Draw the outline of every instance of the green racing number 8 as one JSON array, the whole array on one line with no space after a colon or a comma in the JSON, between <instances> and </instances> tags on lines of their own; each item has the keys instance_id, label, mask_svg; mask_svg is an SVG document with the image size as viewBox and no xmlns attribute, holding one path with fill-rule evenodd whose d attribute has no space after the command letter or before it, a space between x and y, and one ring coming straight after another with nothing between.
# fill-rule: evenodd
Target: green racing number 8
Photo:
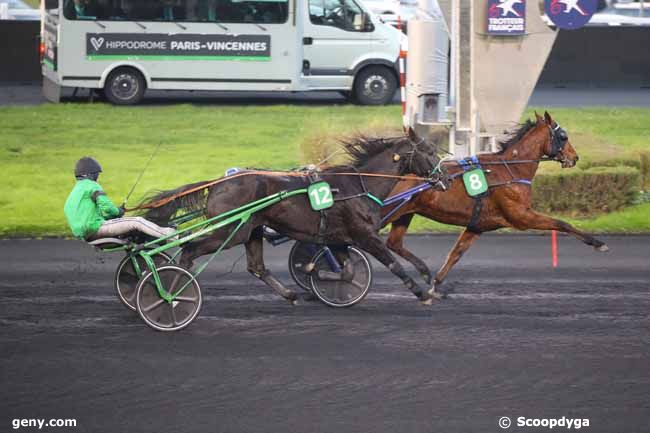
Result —
<instances>
[{"instance_id":1,"label":"green racing number 8","mask_svg":"<svg viewBox=\"0 0 650 433\"><path fill-rule=\"evenodd\" d=\"M463 175L463 179L465 186L467 192L469 196L474 197L478 195L483 194L488 189L488 185L483 170L478 168L467 172Z\"/></svg>"}]
</instances>

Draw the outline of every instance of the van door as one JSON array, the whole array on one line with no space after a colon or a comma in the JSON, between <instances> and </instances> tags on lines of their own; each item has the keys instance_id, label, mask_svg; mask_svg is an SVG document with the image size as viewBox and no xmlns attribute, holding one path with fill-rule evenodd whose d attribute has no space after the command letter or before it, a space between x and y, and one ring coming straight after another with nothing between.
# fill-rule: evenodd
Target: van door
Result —
<instances>
[{"instance_id":1,"label":"van door","mask_svg":"<svg viewBox=\"0 0 650 433\"><path fill-rule=\"evenodd\" d=\"M308 7L305 12L304 25L303 52L304 56L303 79L309 88L336 89L350 89L353 82L353 68L370 50L370 33L372 29L372 25L367 14L355 0L308 0Z\"/></svg>"}]
</instances>

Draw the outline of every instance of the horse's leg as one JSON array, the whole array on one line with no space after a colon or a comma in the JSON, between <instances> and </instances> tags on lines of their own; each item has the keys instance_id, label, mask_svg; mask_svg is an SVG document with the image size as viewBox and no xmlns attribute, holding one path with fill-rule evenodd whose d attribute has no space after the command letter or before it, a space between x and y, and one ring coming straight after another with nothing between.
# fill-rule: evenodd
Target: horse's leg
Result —
<instances>
[{"instance_id":1,"label":"horse's leg","mask_svg":"<svg viewBox=\"0 0 650 433\"><path fill-rule=\"evenodd\" d=\"M372 232L358 238L357 245L373 256L390 270L394 274L401 279L406 287L425 305L431 305L433 300L432 293L422 289L413 279L409 277L401 265L390 252L380 237L376 233Z\"/></svg>"},{"instance_id":2,"label":"horse's leg","mask_svg":"<svg viewBox=\"0 0 650 433\"><path fill-rule=\"evenodd\" d=\"M404 238L414 214L408 214L401 217L392 223L390 232L386 244L389 249L408 261L415 267L427 284L431 283L432 276L428 267L421 259L416 256L403 246L403 242Z\"/></svg>"},{"instance_id":3,"label":"horse's leg","mask_svg":"<svg viewBox=\"0 0 650 433\"><path fill-rule=\"evenodd\" d=\"M194 259L214 251L217 250L224 240L217 235L215 235L196 241L190 242L182 246L182 253L179 261L179 265L184 268L189 270L192 268Z\"/></svg>"},{"instance_id":4,"label":"horse's leg","mask_svg":"<svg viewBox=\"0 0 650 433\"><path fill-rule=\"evenodd\" d=\"M210 235L199 240L192 241L182 245L182 253L179 261L179 265L187 269L191 269L194 259L216 251L232 233L226 229L222 228L214 232ZM243 243L248 240L251 234L251 226L247 223L237 232L224 248L227 249Z\"/></svg>"},{"instance_id":5,"label":"horse's leg","mask_svg":"<svg viewBox=\"0 0 650 433\"><path fill-rule=\"evenodd\" d=\"M606 244L598 239L579 230L567 222L544 215L528 208L521 210L516 210L507 212L506 216L509 222L516 228L520 230L527 230L531 229L542 230L553 230L569 234L586 244L593 247L598 251L604 252L609 250Z\"/></svg>"},{"instance_id":6,"label":"horse's leg","mask_svg":"<svg viewBox=\"0 0 650 433\"><path fill-rule=\"evenodd\" d=\"M287 288L272 274L270 270L266 269L263 258L263 230L261 225L253 230L249 239L245 244L247 259L247 263L248 271L256 277L263 281L275 291L292 304L295 304L297 297L296 293Z\"/></svg>"},{"instance_id":7,"label":"horse's leg","mask_svg":"<svg viewBox=\"0 0 650 433\"><path fill-rule=\"evenodd\" d=\"M458 238L454 246L448 255L445 262L436 274L435 278L432 285L431 290L435 293L453 267L480 235L480 233L471 232L465 229Z\"/></svg>"},{"instance_id":8,"label":"horse's leg","mask_svg":"<svg viewBox=\"0 0 650 433\"><path fill-rule=\"evenodd\" d=\"M346 281L350 281L353 279L355 270L352 262L349 255L348 246L330 246L331 251L342 268L341 275L341 279Z\"/></svg>"}]
</instances>

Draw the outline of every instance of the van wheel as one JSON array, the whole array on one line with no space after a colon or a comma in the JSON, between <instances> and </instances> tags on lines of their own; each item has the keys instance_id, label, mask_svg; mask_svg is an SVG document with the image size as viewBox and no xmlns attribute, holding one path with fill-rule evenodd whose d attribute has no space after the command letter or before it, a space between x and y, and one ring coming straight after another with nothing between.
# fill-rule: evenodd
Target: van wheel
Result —
<instances>
[{"instance_id":1,"label":"van wheel","mask_svg":"<svg viewBox=\"0 0 650 433\"><path fill-rule=\"evenodd\" d=\"M397 81L393 73L388 68L381 66L372 66L364 69L357 75L354 87L354 95L359 104L364 105L384 105L392 101L397 87Z\"/></svg>"},{"instance_id":2,"label":"van wheel","mask_svg":"<svg viewBox=\"0 0 650 433\"><path fill-rule=\"evenodd\" d=\"M115 105L134 105L140 102L144 96L146 85L145 81L140 72L132 68L119 68L111 72L105 83L104 90L107 100Z\"/></svg>"}]
</instances>

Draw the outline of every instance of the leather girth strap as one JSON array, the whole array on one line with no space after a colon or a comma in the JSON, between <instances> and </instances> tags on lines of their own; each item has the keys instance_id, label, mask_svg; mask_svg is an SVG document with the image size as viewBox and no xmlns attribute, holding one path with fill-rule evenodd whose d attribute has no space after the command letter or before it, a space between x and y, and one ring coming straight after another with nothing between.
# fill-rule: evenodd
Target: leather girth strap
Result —
<instances>
[{"instance_id":1,"label":"leather girth strap","mask_svg":"<svg viewBox=\"0 0 650 433\"><path fill-rule=\"evenodd\" d=\"M319 243L325 243L325 236L327 229L327 214L325 209L319 211L320 215L320 219L317 239L318 239ZM307 175L310 184L319 182L323 180L317 171L310 171Z\"/></svg>"},{"instance_id":2,"label":"leather girth strap","mask_svg":"<svg viewBox=\"0 0 650 433\"><path fill-rule=\"evenodd\" d=\"M474 204L471 218L469 223L466 227L468 231L475 233L482 233L478 228L479 223L481 214L483 207L483 199L486 195L482 195L474 198Z\"/></svg>"}]
</instances>

